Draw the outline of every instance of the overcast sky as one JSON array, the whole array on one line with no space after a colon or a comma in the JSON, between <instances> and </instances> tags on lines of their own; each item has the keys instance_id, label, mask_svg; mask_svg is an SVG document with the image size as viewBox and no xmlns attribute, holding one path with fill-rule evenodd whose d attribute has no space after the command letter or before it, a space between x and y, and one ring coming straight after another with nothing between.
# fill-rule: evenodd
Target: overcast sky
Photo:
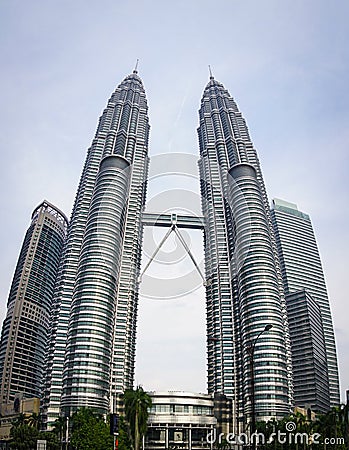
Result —
<instances>
[{"instance_id":1,"label":"overcast sky","mask_svg":"<svg viewBox=\"0 0 349 450\"><path fill-rule=\"evenodd\" d=\"M320 247L332 307L339 356L342 398L349 385L349 336L347 294L348 214L349 72L349 2L314 0L139 1L39 0L4 0L0 2L1 100L0 118L1 162L0 190L2 213L0 244L0 289L1 321L5 315L8 292L21 244L34 207L45 198L70 215L72 205L87 149L94 135L98 118L115 86L133 69L136 59L140 58L139 73L146 88L151 126L150 155L182 152L199 155L196 131L201 96L208 79L208 63L212 66L215 78L222 82L236 100L246 120L259 155L269 198L277 197L296 203L301 210L310 214ZM160 301L144 291L139 308L136 381L148 389L172 389L205 391L205 305L204 292L197 279L197 289L184 297ZM159 206L157 195L177 189L193 194L192 210L198 211L199 206L197 179L193 177L168 176L152 180L149 187L149 206ZM155 278L177 277L192 268L184 254L178 258L178 265L154 264L148 271ZM202 262L201 231L187 235L197 259ZM145 237L146 252L151 253L151 243L158 242L164 231L147 230ZM162 254L174 252L178 243L171 239Z\"/></svg>"}]
</instances>

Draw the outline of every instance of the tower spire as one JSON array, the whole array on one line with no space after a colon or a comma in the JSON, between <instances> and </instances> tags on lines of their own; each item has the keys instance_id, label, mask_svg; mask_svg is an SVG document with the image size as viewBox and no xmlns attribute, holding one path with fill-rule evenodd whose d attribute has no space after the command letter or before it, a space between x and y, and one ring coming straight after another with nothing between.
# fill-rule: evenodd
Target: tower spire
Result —
<instances>
[{"instance_id":1,"label":"tower spire","mask_svg":"<svg viewBox=\"0 0 349 450\"><path fill-rule=\"evenodd\" d=\"M137 59L136 62L135 69L133 71L134 74L137 74L138 72L138 67L139 59Z\"/></svg>"},{"instance_id":2,"label":"tower spire","mask_svg":"<svg viewBox=\"0 0 349 450\"><path fill-rule=\"evenodd\" d=\"M212 74L212 70L210 65L208 65L210 77L210 80L213 80L214 78Z\"/></svg>"}]
</instances>

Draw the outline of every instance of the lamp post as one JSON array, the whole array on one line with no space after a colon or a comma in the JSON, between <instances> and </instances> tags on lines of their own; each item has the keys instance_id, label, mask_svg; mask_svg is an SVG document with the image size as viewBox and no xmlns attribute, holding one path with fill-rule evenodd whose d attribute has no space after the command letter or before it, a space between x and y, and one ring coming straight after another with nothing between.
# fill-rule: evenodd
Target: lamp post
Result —
<instances>
[{"instance_id":1,"label":"lamp post","mask_svg":"<svg viewBox=\"0 0 349 450\"><path fill-rule=\"evenodd\" d=\"M254 365L254 355L256 344L260 336L265 332L269 331L273 326L272 324L267 324L261 332L257 336L253 342L248 348L248 351L250 355L250 363L251 385L251 418L250 437L255 431L256 427L256 423L255 400L255 388ZM255 441L252 446L253 450L255 447Z\"/></svg>"}]
</instances>

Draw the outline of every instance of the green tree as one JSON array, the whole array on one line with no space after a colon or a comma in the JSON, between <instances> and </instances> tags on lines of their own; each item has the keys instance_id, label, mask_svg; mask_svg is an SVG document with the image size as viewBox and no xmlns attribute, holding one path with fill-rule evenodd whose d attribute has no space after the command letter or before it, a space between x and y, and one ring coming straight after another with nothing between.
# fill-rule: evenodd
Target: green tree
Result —
<instances>
[{"instance_id":1,"label":"green tree","mask_svg":"<svg viewBox=\"0 0 349 450\"><path fill-rule=\"evenodd\" d=\"M113 438L109 432L109 428L103 419L103 417L95 413L90 408L82 408L72 416L72 427L70 443L76 450L109 450L113 448Z\"/></svg>"},{"instance_id":2,"label":"green tree","mask_svg":"<svg viewBox=\"0 0 349 450\"><path fill-rule=\"evenodd\" d=\"M118 445L119 450L131 450L132 448L132 440L131 435L130 428L124 416L120 416L119 419L119 434L118 439L119 447Z\"/></svg>"},{"instance_id":3,"label":"green tree","mask_svg":"<svg viewBox=\"0 0 349 450\"><path fill-rule=\"evenodd\" d=\"M47 450L59 450L61 447L60 441L58 439L57 435L53 432L40 432L39 437L39 439L46 440L47 444Z\"/></svg>"},{"instance_id":4,"label":"green tree","mask_svg":"<svg viewBox=\"0 0 349 450\"><path fill-rule=\"evenodd\" d=\"M60 443L62 442L64 437L65 437L66 431L67 421L66 417L62 417L62 416L55 420L52 431L56 436L58 440Z\"/></svg>"},{"instance_id":5,"label":"green tree","mask_svg":"<svg viewBox=\"0 0 349 450\"><path fill-rule=\"evenodd\" d=\"M347 442L347 431L348 421L347 423L348 415L345 414L348 412L347 408L343 405L338 407L334 407L324 415L319 416L317 421L315 424L315 428L316 432L320 434L323 441L327 438L330 439L334 439L338 441L333 444L327 444L323 443L318 446L320 450L324 449L325 450L341 450L348 449ZM344 443L340 443L340 439L344 439Z\"/></svg>"},{"instance_id":6,"label":"green tree","mask_svg":"<svg viewBox=\"0 0 349 450\"><path fill-rule=\"evenodd\" d=\"M348 437L348 412L348 406L341 405L340 407L333 408L325 414L317 416L316 420L311 420L301 413L297 412L280 420L273 419L267 422L257 422L257 431L265 436L265 445L260 446L261 450L348 450L349 447L347 443ZM269 439L272 433L278 433L278 431L294 437L292 440L284 443L278 442L277 435L269 441ZM311 444L311 436L319 433L319 444ZM291 432L287 428L287 423L294 422L296 428ZM325 438L333 439L332 443L325 443ZM298 441L294 438L297 433ZM304 438L309 437L309 442ZM305 437L301 440L302 435Z\"/></svg>"},{"instance_id":7,"label":"green tree","mask_svg":"<svg viewBox=\"0 0 349 450\"><path fill-rule=\"evenodd\" d=\"M143 390L142 386L137 386L136 390L130 389L125 391L124 395L125 417L130 427L130 431L132 439L134 450L139 450L141 439L146 433L149 410L152 404L150 396Z\"/></svg>"},{"instance_id":8,"label":"green tree","mask_svg":"<svg viewBox=\"0 0 349 450\"><path fill-rule=\"evenodd\" d=\"M39 433L37 429L28 425L24 423L25 424L16 425L12 426L10 433L11 439L10 447L17 450L31 450L37 447L37 439L39 439Z\"/></svg>"},{"instance_id":9,"label":"green tree","mask_svg":"<svg viewBox=\"0 0 349 450\"><path fill-rule=\"evenodd\" d=\"M25 419L25 423L29 424L28 425L37 429L39 429L40 418L39 414L35 413L32 413L30 416Z\"/></svg>"},{"instance_id":10,"label":"green tree","mask_svg":"<svg viewBox=\"0 0 349 450\"><path fill-rule=\"evenodd\" d=\"M13 426L16 427L22 425L24 425L26 422L26 418L25 414L21 413L16 417L16 418L13 423Z\"/></svg>"}]
</instances>

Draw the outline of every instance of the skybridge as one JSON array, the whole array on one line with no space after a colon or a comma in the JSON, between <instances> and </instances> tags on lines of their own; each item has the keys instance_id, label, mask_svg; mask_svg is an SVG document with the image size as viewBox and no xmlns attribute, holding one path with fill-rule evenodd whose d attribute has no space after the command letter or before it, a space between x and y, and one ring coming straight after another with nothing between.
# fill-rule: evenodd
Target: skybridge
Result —
<instances>
[{"instance_id":1,"label":"skybridge","mask_svg":"<svg viewBox=\"0 0 349 450\"><path fill-rule=\"evenodd\" d=\"M154 259L157 254L172 232L174 232L185 250L188 254L200 276L202 279L204 286L206 282L205 278L191 251L179 230L181 228L205 230L205 220L203 216L199 216L183 215L175 213L167 214L160 214L143 212L142 217L142 222L144 226L152 226L167 227L168 231L155 250L153 254L144 268L138 280L140 283L144 274Z\"/></svg>"},{"instance_id":2,"label":"skybridge","mask_svg":"<svg viewBox=\"0 0 349 450\"><path fill-rule=\"evenodd\" d=\"M174 224L178 228L199 229L204 230L205 224L205 220L203 216L195 216L178 214L174 213L168 214L160 214L144 212L142 215L142 222L144 226L149 226L172 227Z\"/></svg>"}]
</instances>

